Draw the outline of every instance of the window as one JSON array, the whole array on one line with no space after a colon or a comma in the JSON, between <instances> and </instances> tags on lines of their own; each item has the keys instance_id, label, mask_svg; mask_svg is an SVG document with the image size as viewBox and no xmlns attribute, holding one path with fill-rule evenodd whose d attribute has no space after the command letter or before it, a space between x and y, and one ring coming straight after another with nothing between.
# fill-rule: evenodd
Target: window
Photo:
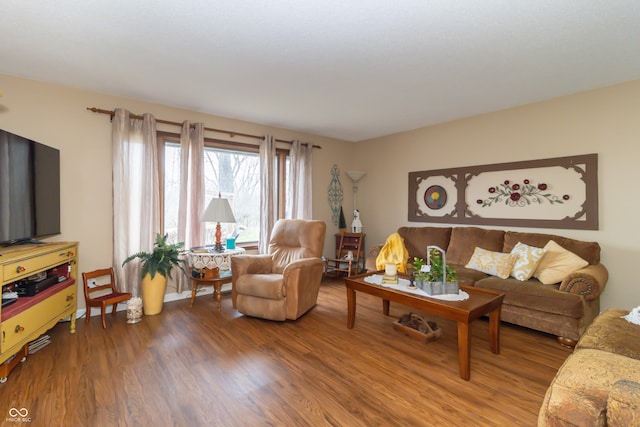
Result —
<instances>
[{"instance_id":1,"label":"window","mask_svg":"<svg viewBox=\"0 0 640 427\"><path fill-rule=\"evenodd\" d=\"M221 224L224 237L239 231L237 243L247 247L257 243L259 234L260 218L260 171L258 147L250 145L209 139L205 139L204 167L205 197L205 209L211 198L220 196L229 200L236 220L236 224ZM160 147L160 163L163 210L163 233L169 233L169 240L177 240L177 234L181 153L179 135L161 133L157 134ZM279 217L284 217L284 184L286 180L286 169L287 152L278 150L278 195ZM213 244L215 240L215 223L206 223L205 244Z\"/></svg>"}]
</instances>

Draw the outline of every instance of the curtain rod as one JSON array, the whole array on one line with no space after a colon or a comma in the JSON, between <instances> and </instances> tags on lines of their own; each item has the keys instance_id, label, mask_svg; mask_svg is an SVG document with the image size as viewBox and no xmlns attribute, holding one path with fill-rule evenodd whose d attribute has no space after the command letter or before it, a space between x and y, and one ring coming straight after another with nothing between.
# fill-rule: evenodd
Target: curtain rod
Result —
<instances>
[{"instance_id":1,"label":"curtain rod","mask_svg":"<svg viewBox=\"0 0 640 427\"><path fill-rule=\"evenodd\" d=\"M236 136L241 136L255 139L264 140L264 136L250 134L219 129L214 128L204 127L204 130L209 131L228 134L232 138ZM94 107L87 107L87 110L97 113L110 115L111 121L115 114L115 110L107 110ZM178 126L182 126L182 123L159 119L156 119L156 122L164 124ZM130 114L130 118L139 119L143 119L143 115ZM278 139L274 141L283 143L292 144L292 141ZM312 145L313 148L321 149L323 147L316 145ZM307 143L302 143L302 145L310 145Z\"/></svg>"}]
</instances>

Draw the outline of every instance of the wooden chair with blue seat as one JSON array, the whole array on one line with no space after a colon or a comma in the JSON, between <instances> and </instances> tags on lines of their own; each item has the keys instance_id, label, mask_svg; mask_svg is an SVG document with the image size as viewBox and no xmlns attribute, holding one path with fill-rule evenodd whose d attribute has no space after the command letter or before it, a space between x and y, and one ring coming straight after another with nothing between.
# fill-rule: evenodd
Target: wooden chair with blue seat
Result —
<instances>
[{"instance_id":1,"label":"wooden chair with blue seat","mask_svg":"<svg viewBox=\"0 0 640 427\"><path fill-rule=\"evenodd\" d=\"M101 313L102 326L106 329L106 309L110 304L112 307L112 316L116 314L117 305L130 299L133 295L128 292L119 292L115 285L115 280L113 268L106 268L93 271L86 273L82 273L85 301L86 307L85 324L88 324L92 307L100 307ZM97 286L97 280L108 277L111 280L107 283L103 283ZM96 279L96 286L89 287L89 283L92 279Z\"/></svg>"}]
</instances>

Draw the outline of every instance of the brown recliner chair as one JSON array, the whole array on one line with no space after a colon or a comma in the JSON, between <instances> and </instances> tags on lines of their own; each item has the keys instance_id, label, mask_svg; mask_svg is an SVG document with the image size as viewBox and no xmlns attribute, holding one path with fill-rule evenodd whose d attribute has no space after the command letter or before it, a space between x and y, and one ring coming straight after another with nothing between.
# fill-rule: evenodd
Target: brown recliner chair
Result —
<instances>
[{"instance_id":1,"label":"brown recliner chair","mask_svg":"<svg viewBox=\"0 0 640 427\"><path fill-rule=\"evenodd\" d=\"M296 320L316 304L323 271L323 263L321 259L325 238L326 226L323 221L307 220L283 220L276 222L271 234L269 246L269 254L261 255L238 255L231 258L232 280L232 304L240 312L246 315L272 320Z\"/></svg>"}]
</instances>

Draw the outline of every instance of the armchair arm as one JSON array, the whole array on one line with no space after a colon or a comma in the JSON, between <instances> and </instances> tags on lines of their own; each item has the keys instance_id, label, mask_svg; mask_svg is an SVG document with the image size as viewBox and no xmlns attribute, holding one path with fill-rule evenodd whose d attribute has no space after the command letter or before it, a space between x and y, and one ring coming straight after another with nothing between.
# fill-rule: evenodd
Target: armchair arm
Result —
<instances>
[{"instance_id":1,"label":"armchair arm","mask_svg":"<svg viewBox=\"0 0 640 427\"><path fill-rule=\"evenodd\" d=\"M316 304L322 278L323 262L320 258L304 258L293 262L287 265L283 271L283 281L287 307L287 318L292 319L296 319L311 307Z\"/></svg>"},{"instance_id":2,"label":"armchair arm","mask_svg":"<svg viewBox=\"0 0 640 427\"><path fill-rule=\"evenodd\" d=\"M593 265L589 265L572 273L560 283L559 290L579 294L584 296L586 300L592 300L599 297L607 282L608 278L608 272L605 266L601 264L597 264Z\"/></svg>"},{"instance_id":3,"label":"armchair arm","mask_svg":"<svg viewBox=\"0 0 640 427\"><path fill-rule=\"evenodd\" d=\"M607 404L607 409L606 413L608 426L631 426L640 424L640 413L637 408L640 407L640 384L636 382L628 380L621 380L614 383L613 387L608 397Z\"/></svg>"},{"instance_id":4,"label":"armchair arm","mask_svg":"<svg viewBox=\"0 0 640 427\"><path fill-rule=\"evenodd\" d=\"M266 274L272 272L272 259L271 255L238 255L231 257L231 263L232 275L234 278L246 274Z\"/></svg>"}]
</instances>

